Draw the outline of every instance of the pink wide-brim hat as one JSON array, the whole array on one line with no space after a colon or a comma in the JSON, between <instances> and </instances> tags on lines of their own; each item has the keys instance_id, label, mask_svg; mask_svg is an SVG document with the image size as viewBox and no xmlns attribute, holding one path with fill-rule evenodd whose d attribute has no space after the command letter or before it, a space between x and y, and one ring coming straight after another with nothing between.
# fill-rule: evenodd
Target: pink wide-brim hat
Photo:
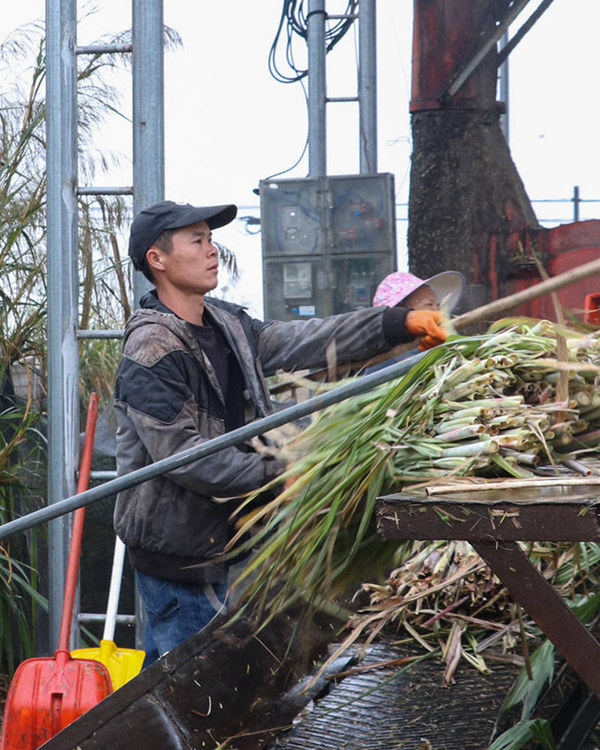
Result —
<instances>
[{"instance_id":1,"label":"pink wide-brim hat","mask_svg":"<svg viewBox=\"0 0 600 750\"><path fill-rule=\"evenodd\" d=\"M383 306L396 307L417 289L426 285L430 287L435 294L440 304L440 308L448 313L452 311L462 295L465 284L465 278L460 272L452 271L445 271L424 280L408 272L394 272L385 277L377 288L372 303L374 307Z\"/></svg>"}]
</instances>

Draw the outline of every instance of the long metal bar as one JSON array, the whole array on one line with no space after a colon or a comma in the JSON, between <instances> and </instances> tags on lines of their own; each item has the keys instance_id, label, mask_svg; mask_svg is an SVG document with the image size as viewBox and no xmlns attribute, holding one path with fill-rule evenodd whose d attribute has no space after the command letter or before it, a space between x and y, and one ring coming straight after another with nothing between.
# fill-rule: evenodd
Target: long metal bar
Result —
<instances>
[{"instance_id":1,"label":"long metal bar","mask_svg":"<svg viewBox=\"0 0 600 750\"><path fill-rule=\"evenodd\" d=\"M164 15L163 0L132 0L132 29L133 51L132 55L133 127L133 215L147 206L165 198L164 103ZM144 649L145 612L136 589L135 603L136 629L136 649ZM133 271L134 306L138 305L141 297L153 287L140 271Z\"/></svg>"},{"instance_id":2,"label":"long metal bar","mask_svg":"<svg viewBox=\"0 0 600 750\"><path fill-rule=\"evenodd\" d=\"M79 195L133 195L133 186L124 186L122 187L80 187L77 191Z\"/></svg>"},{"instance_id":3,"label":"long metal bar","mask_svg":"<svg viewBox=\"0 0 600 750\"><path fill-rule=\"evenodd\" d=\"M164 199L165 186L164 111L164 68L163 29L164 25L163 0L132 0L132 26L133 48L132 60L133 86L133 209L134 215L150 204ZM137 304L142 294L151 288L150 282L139 272L134 272L134 303Z\"/></svg>"},{"instance_id":4,"label":"long metal bar","mask_svg":"<svg viewBox=\"0 0 600 750\"><path fill-rule=\"evenodd\" d=\"M90 613L80 613L77 618L79 623L104 623L106 619L106 614ZM136 625L136 619L134 615L130 615L116 614L116 624L132 625Z\"/></svg>"},{"instance_id":5,"label":"long metal bar","mask_svg":"<svg viewBox=\"0 0 600 750\"><path fill-rule=\"evenodd\" d=\"M124 334L124 330L118 329L93 330L79 329L77 334L79 339L116 339L123 338Z\"/></svg>"},{"instance_id":6,"label":"long metal bar","mask_svg":"<svg viewBox=\"0 0 600 750\"><path fill-rule=\"evenodd\" d=\"M333 390L315 396L304 402L292 406L170 457L161 460L101 485L60 501L53 506L40 509L0 526L0 539L4 539L16 533L21 532L81 507L92 504L145 481L214 454L220 450L235 445L287 423L296 420L355 395L365 392L383 383L403 375L428 353L422 352L368 375L358 378Z\"/></svg>"},{"instance_id":7,"label":"long metal bar","mask_svg":"<svg viewBox=\"0 0 600 750\"><path fill-rule=\"evenodd\" d=\"M359 70L358 89L359 109L360 157L360 173L376 173L378 168L377 117L377 84L376 61L376 0L360 0L359 7Z\"/></svg>"},{"instance_id":8,"label":"long metal bar","mask_svg":"<svg viewBox=\"0 0 600 750\"><path fill-rule=\"evenodd\" d=\"M309 10L307 21L308 66L308 122L309 162L309 177L318 177L327 175L326 142L326 52L325 29L326 19L325 0L309 0L308 6Z\"/></svg>"},{"instance_id":9,"label":"long metal bar","mask_svg":"<svg viewBox=\"0 0 600 750\"><path fill-rule=\"evenodd\" d=\"M502 22L489 33L482 44L472 58L453 75L447 88L441 95L441 100L444 101L455 95L460 89L489 52L506 31L510 25L528 4L531 0L517 0L509 10Z\"/></svg>"},{"instance_id":10,"label":"long metal bar","mask_svg":"<svg viewBox=\"0 0 600 750\"><path fill-rule=\"evenodd\" d=\"M116 478L118 473L114 470L109 470L103 471L100 470L96 471L90 471L90 479L98 481L104 481Z\"/></svg>"},{"instance_id":11,"label":"long metal bar","mask_svg":"<svg viewBox=\"0 0 600 750\"><path fill-rule=\"evenodd\" d=\"M499 66L502 65L509 55L526 34L534 25L541 16L549 7L554 0L543 0L538 7L522 25L519 29L507 43L499 52L497 62Z\"/></svg>"},{"instance_id":12,"label":"long metal bar","mask_svg":"<svg viewBox=\"0 0 600 750\"><path fill-rule=\"evenodd\" d=\"M75 52L77 55L92 54L114 54L127 53L131 52L133 47L131 43L125 43L121 44L94 45L80 46L76 47Z\"/></svg>"},{"instance_id":13,"label":"long metal bar","mask_svg":"<svg viewBox=\"0 0 600 750\"><path fill-rule=\"evenodd\" d=\"M77 330L78 298L77 211L76 56L76 0L46 0L47 134L47 258L48 280L48 503L50 507L75 490L78 451L79 421L78 392L79 373ZM66 568L66 558L69 532L66 518L62 518L49 525L49 631L50 645L58 642Z\"/></svg>"}]
</instances>

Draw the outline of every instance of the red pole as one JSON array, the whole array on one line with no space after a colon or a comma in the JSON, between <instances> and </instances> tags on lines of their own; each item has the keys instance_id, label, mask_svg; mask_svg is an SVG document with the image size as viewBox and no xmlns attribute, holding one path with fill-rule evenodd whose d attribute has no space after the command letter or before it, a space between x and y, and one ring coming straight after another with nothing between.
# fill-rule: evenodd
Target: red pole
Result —
<instances>
[{"instance_id":1,"label":"red pole","mask_svg":"<svg viewBox=\"0 0 600 750\"><path fill-rule=\"evenodd\" d=\"M65 586L62 616L58 642L58 650L69 651L69 642L81 548L85 507L77 509L74 513ZM77 489L77 494L88 488L98 407L98 397L97 393L91 393L89 402Z\"/></svg>"}]
</instances>

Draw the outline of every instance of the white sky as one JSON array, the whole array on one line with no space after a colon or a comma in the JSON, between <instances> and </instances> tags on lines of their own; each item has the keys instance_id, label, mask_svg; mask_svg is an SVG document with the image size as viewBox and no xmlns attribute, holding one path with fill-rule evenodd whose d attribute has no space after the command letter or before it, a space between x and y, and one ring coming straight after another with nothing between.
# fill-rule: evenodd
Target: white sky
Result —
<instances>
[{"instance_id":1,"label":"white sky","mask_svg":"<svg viewBox=\"0 0 600 750\"><path fill-rule=\"evenodd\" d=\"M279 84L268 74L267 58L281 14L282 0L199 2L164 0L165 23L179 31L184 47L165 55L166 198L198 204L233 202L240 206L239 215L258 214L258 198L252 191L262 179L294 165L306 140L307 118L304 94L300 84ZM536 203L571 198L576 184L583 199L599 201L581 205L580 218L600 218L600 165L598 135L600 104L597 89L600 72L600 45L596 42L600 19L600 0L556 0L510 57L510 144L514 160L539 218L548 226L572 221L573 207L568 203ZM394 173L398 203L407 203L411 148L409 116L412 0L377 0L379 171ZM252 313L262 315L262 285L260 235L247 236L242 223L218 231L217 238L236 252L243 277L231 297L250 306ZM350 174L358 171L357 104L329 104L328 109L328 173ZM328 58L328 96L356 95L356 39L352 30ZM131 26L131 4L125 0L98 0L99 11L79 29L78 45L94 42L100 34L117 32ZM2 3L3 37L20 24L44 17L44 0L22 0L18 3ZM117 150L130 160L130 125L115 119L98 140L98 146ZM406 268L406 221L397 222L399 268ZM98 185L131 184L128 170L98 178ZM306 155L298 167L281 178L307 176L308 164ZM129 79L123 78L124 112L130 113ZM329 13L341 12L345 0L326 0ZM406 216L406 208L399 207L398 216ZM299 63L303 61L301 47L297 46ZM511 30L516 30L523 19L519 17Z\"/></svg>"}]
</instances>

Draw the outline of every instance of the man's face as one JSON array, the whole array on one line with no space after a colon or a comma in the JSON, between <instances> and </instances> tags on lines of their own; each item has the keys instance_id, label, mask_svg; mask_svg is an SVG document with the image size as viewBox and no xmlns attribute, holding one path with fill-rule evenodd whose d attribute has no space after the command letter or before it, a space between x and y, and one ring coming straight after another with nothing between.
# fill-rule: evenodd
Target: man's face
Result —
<instances>
[{"instance_id":1,"label":"man's face","mask_svg":"<svg viewBox=\"0 0 600 750\"><path fill-rule=\"evenodd\" d=\"M218 250L212 243L212 233L206 221L202 221L179 229L172 234L172 248L169 254L162 252L163 270L161 276L163 281L183 292L204 294L214 289L218 282Z\"/></svg>"}]
</instances>

